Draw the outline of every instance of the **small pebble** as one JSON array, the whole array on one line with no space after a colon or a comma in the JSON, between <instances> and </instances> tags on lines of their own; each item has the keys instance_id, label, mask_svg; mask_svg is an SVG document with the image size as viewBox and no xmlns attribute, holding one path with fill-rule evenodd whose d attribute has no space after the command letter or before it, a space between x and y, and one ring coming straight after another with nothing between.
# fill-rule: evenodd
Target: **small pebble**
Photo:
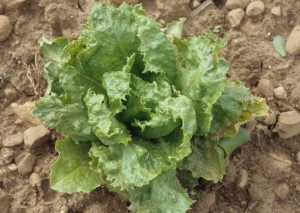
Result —
<instances>
[{"instance_id":1,"label":"small pebble","mask_svg":"<svg viewBox=\"0 0 300 213\"><path fill-rule=\"evenodd\" d=\"M281 10L280 6L276 6L272 8L271 13L276 16L279 16L280 18L281 14Z\"/></svg>"},{"instance_id":2,"label":"small pebble","mask_svg":"<svg viewBox=\"0 0 300 213\"><path fill-rule=\"evenodd\" d=\"M134 5L139 3L139 0L111 0L111 2L119 5L123 3L124 2L128 3L126 4Z\"/></svg>"},{"instance_id":3,"label":"small pebble","mask_svg":"<svg viewBox=\"0 0 300 213\"><path fill-rule=\"evenodd\" d=\"M42 169L40 166L34 166L33 171L35 173L40 173Z\"/></svg>"},{"instance_id":4,"label":"small pebble","mask_svg":"<svg viewBox=\"0 0 300 213\"><path fill-rule=\"evenodd\" d=\"M246 170L242 169L239 172L238 178L236 186L237 189L241 189L245 187L248 181L248 174Z\"/></svg>"},{"instance_id":5,"label":"small pebble","mask_svg":"<svg viewBox=\"0 0 300 213\"><path fill-rule=\"evenodd\" d=\"M251 18L254 18L258 16L262 15L265 9L265 4L261 1L253 1L247 6L246 11L246 15Z\"/></svg>"},{"instance_id":6,"label":"small pebble","mask_svg":"<svg viewBox=\"0 0 300 213\"><path fill-rule=\"evenodd\" d=\"M241 0L227 0L225 6L228 10L234 10L232 9L242 8L243 6L243 4Z\"/></svg>"},{"instance_id":7,"label":"small pebble","mask_svg":"<svg viewBox=\"0 0 300 213\"><path fill-rule=\"evenodd\" d=\"M60 213L68 213L69 209L69 207L65 205L65 206L62 207L60 211Z\"/></svg>"},{"instance_id":8,"label":"small pebble","mask_svg":"<svg viewBox=\"0 0 300 213\"><path fill-rule=\"evenodd\" d=\"M21 145L23 142L23 135L22 133L19 133L12 135L8 137L2 141L2 146L7 147L13 147L19 145Z\"/></svg>"},{"instance_id":9,"label":"small pebble","mask_svg":"<svg viewBox=\"0 0 300 213\"><path fill-rule=\"evenodd\" d=\"M287 96L285 89L284 90L283 86L280 86L278 87L273 90L274 96L275 98L280 100L284 100L288 97Z\"/></svg>"},{"instance_id":10,"label":"small pebble","mask_svg":"<svg viewBox=\"0 0 300 213\"><path fill-rule=\"evenodd\" d=\"M12 25L10 20L7 16L1 15L0 16L0 42L2 42L6 40L9 36L12 30Z\"/></svg>"},{"instance_id":11,"label":"small pebble","mask_svg":"<svg viewBox=\"0 0 300 213\"><path fill-rule=\"evenodd\" d=\"M299 163L300 161L300 150L296 155L296 159Z\"/></svg>"},{"instance_id":12,"label":"small pebble","mask_svg":"<svg viewBox=\"0 0 300 213\"><path fill-rule=\"evenodd\" d=\"M295 26L288 37L286 44L286 49L287 53L292 55L296 55L300 54L300 25L296 25L298 26Z\"/></svg>"},{"instance_id":13,"label":"small pebble","mask_svg":"<svg viewBox=\"0 0 300 213\"><path fill-rule=\"evenodd\" d=\"M253 201L255 202L249 202L247 209L251 210L257 205L258 201Z\"/></svg>"},{"instance_id":14,"label":"small pebble","mask_svg":"<svg viewBox=\"0 0 300 213\"><path fill-rule=\"evenodd\" d=\"M35 164L36 159L31 153L27 153L23 159L19 162L18 166L18 170L19 174L26 175L26 174L30 174L32 172L34 164Z\"/></svg>"},{"instance_id":15,"label":"small pebble","mask_svg":"<svg viewBox=\"0 0 300 213\"><path fill-rule=\"evenodd\" d=\"M207 204L208 209L209 208L213 205L215 204L216 200L216 195L214 191L212 191L208 193L206 199L207 199L207 203L206 201Z\"/></svg>"},{"instance_id":16,"label":"small pebble","mask_svg":"<svg viewBox=\"0 0 300 213\"><path fill-rule=\"evenodd\" d=\"M251 1L252 0L240 0L242 3L242 8L245 9L246 9L246 8L249 4Z\"/></svg>"},{"instance_id":17,"label":"small pebble","mask_svg":"<svg viewBox=\"0 0 300 213\"><path fill-rule=\"evenodd\" d=\"M289 187L286 183L283 183L279 184L276 186L275 187L273 191L274 191L275 195L279 197L282 200L286 200L288 197L289 191Z\"/></svg>"},{"instance_id":18,"label":"small pebble","mask_svg":"<svg viewBox=\"0 0 300 213\"><path fill-rule=\"evenodd\" d=\"M0 190L0 212L3 213L7 213L11 211L9 211L10 207L10 201L8 197L5 192L1 189Z\"/></svg>"},{"instance_id":19,"label":"small pebble","mask_svg":"<svg viewBox=\"0 0 300 213\"><path fill-rule=\"evenodd\" d=\"M7 88L7 89L4 90L4 91L6 98L9 102L14 102L12 101L16 100L17 96L17 91L14 89Z\"/></svg>"},{"instance_id":20,"label":"small pebble","mask_svg":"<svg viewBox=\"0 0 300 213\"><path fill-rule=\"evenodd\" d=\"M229 12L227 16L227 18L230 23L232 28L238 27L241 23L243 19L245 13L243 9L239 8L238 9L234 9Z\"/></svg>"},{"instance_id":21,"label":"small pebble","mask_svg":"<svg viewBox=\"0 0 300 213\"><path fill-rule=\"evenodd\" d=\"M37 173L32 173L30 176L29 181L32 187L35 187L36 185L40 180L41 179L39 174Z\"/></svg>"},{"instance_id":22,"label":"small pebble","mask_svg":"<svg viewBox=\"0 0 300 213\"><path fill-rule=\"evenodd\" d=\"M200 4L201 3L197 0L193 0L191 3L191 8L193 9L197 8Z\"/></svg>"},{"instance_id":23,"label":"small pebble","mask_svg":"<svg viewBox=\"0 0 300 213\"><path fill-rule=\"evenodd\" d=\"M39 125L39 126L28 128L24 133L24 142L25 146L29 147L29 148L33 149L47 142L51 136L51 132L43 125Z\"/></svg>"},{"instance_id":24,"label":"small pebble","mask_svg":"<svg viewBox=\"0 0 300 213\"><path fill-rule=\"evenodd\" d=\"M258 86L257 87L257 92L267 99L268 100L273 100L273 87L271 81L267 79L261 79L259 82Z\"/></svg>"},{"instance_id":25,"label":"small pebble","mask_svg":"<svg viewBox=\"0 0 300 213\"><path fill-rule=\"evenodd\" d=\"M274 125L276 122L277 121L276 116L274 113L271 113L264 121L265 124L269 126L270 125Z\"/></svg>"},{"instance_id":26,"label":"small pebble","mask_svg":"<svg viewBox=\"0 0 300 213\"><path fill-rule=\"evenodd\" d=\"M18 170L18 166L15 164L11 164L6 167L11 171L17 171Z\"/></svg>"}]
</instances>

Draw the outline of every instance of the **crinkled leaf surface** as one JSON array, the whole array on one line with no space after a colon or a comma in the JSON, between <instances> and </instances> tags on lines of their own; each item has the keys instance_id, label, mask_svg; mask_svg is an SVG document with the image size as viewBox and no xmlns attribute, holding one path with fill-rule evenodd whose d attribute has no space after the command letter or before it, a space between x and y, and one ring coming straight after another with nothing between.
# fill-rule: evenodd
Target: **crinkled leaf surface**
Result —
<instances>
[{"instance_id":1,"label":"crinkled leaf surface","mask_svg":"<svg viewBox=\"0 0 300 213\"><path fill-rule=\"evenodd\" d=\"M125 125L117 120L108 106L107 100L106 100L104 95L100 94L96 94L90 90L89 90L86 95L84 99L87 107L88 115L88 123L92 126L94 134L106 145L113 145L118 143L122 143L126 145L131 139L131 137Z\"/></svg>"},{"instance_id":2,"label":"crinkled leaf surface","mask_svg":"<svg viewBox=\"0 0 300 213\"><path fill-rule=\"evenodd\" d=\"M78 56L83 68L88 67L88 69L82 69L81 73L90 76L97 81L101 81L104 72L119 71L127 64L127 58L137 51L141 43L137 36L137 25L136 20L137 14L142 14L146 13L142 9L140 4L133 7L123 3L118 9L104 3L93 6L91 10L88 21L84 26L84 30L83 34L79 39L85 46Z\"/></svg>"},{"instance_id":3,"label":"crinkled leaf surface","mask_svg":"<svg viewBox=\"0 0 300 213\"><path fill-rule=\"evenodd\" d=\"M191 154L180 162L179 162L178 166L180 169L184 169L192 172L193 177L197 178L202 177L207 180L211 180L215 182L221 181L225 172L223 164L224 164L224 153L220 155L219 150L217 146L217 140L212 136L204 137L197 137L193 143L193 150Z\"/></svg>"},{"instance_id":4,"label":"crinkled leaf surface","mask_svg":"<svg viewBox=\"0 0 300 213\"><path fill-rule=\"evenodd\" d=\"M47 77L48 88L47 89L46 94L50 93L51 92L56 92L57 94L61 94L62 92L61 84L59 82L59 72L61 71L63 62L64 62L64 54L63 49L67 46L68 42L68 38L59 38L54 41L50 41L44 37L43 37L39 39L39 43L41 47L40 49L44 59L44 71Z\"/></svg>"},{"instance_id":5,"label":"crinkled leaf surface","mask_svg":"<svg viewBox=\"0 0 300 213\"><path fill-rule=\"evenodd\" d=\"M67 139L57 141L56 145L56 149L59 154L59 157L55 163L51 167L50 185L54 189L61 192L73 193L76 192L89 192L104 183L100 178L99 174L96 173L90 169L89 163L91 159L88 154L88 152L91 146L89 142L77 144L70 138L65 138Z\"/></svg>"},{"instance_id":6,"label":"crinkled leaf surface","mask_svg":"<svg viewBox=\"0 0 300 213\"><path fill-rule=\"evenodd\" d=\"M173 41L173 37L176 37L180 39L182 38L182 35L183 25L186 20L186 18L180 18L179 21L175 21L167 25L166 33L170 38L171 36L171 41Z\"/></svg>"},{"instance_id":7,"label":"crinkled leaf surface","mask_svg":"<svg viewBox=\"0 0 300 213\"><path fill-rule=\"evenodd\" d=\"M236 135L238 131L240 126L245 123L256 117L268 115L268 108L266 104L264 99L254 99L250 92L242 83L238 82L228 83L223 92L221 96L217 101L212 110L213 118L211 127L212 131L210 132L217 132L221 138L226 137L232 137Z\"/></svg>"},{"instance_id":8,"label":"crinkled leaf surface","mask_svg":"<svg viewBox=\"0 0 300 213\"><path fill-rule=\"evenodd\" d=\"M181 186L176 176L176 170L168 170L167 172L163 173L156 178L152 181L146 186L132 190L128 190L129 195L132 202L129 209L135 212L148 213L169 213L180 212L184 213L190 206L194 201L191 199L189 197L186 190Z\"/></svg>"},{"instance_id":9,"label":"crinkled leaf surface","mask_svg":"<svg viewBox=\"0 0 300 213\"><path fill-rule=\"evenodd\" d=\"M144 80L140 78L135 75L132 75L131 82L131 91L126 105L126 109L123 114L123 119L128 122L133 122L135 118L140 120L145 119L149 119L149 114L158 106L159 102L171 96L172 96L172 90L170 86L167 81L161 80L155 81L151 83Z\"/></svg>"},{"instance_id":10,"label":"crinkled leaf surface","mask_svg":"<svg viewBox=\"0 0 300 213\"><path fill-rule=\"evenodd\" d=\"M226 61L217 57L226 41L212 38L209 33L204 36L181 40L180 36L184 19L169 25L167 35L161 31L159 24L147 17L141 5L130 6L123 3L118 9L104 2L92 8L82 36L70 42L65 38L59 38L53 42L43 38L40 41L48 83L46 95L37 103L34 115L40 117L46 125L55 128L68 138L57 142L57 150L61 156L52 167L51 186L55 189L69 193L77 191L89 191L105 182L110 190L117 192L132 202L131 209L137 212L145 213L185 212L193 201L188 196L185 189L181 187L176 176L176 167L185 172L186 188L192 189L200 177L217 182L221 180L229 160L229 153L244 141L239 140L239 134L235 137L240 126L254 117L265 115L267 108L264 101L252 97L250 93L238 83L228 84L225 75L228 69ZM191 143L191 139L196 136L197 139Z\"/></svg>"},{"instance_id":11,"label":"crinkled leaf surface","mask_svg":"<svg viewBox=\"0 0 300 213\"><path fill-rule=\"evenodd\" d=\"M109 99L109 105L114 115L120 112L124 109L126 109L122 102L126 100L126 96L129 95L130 85L130 76L131 78L130 71L134 62L135 55L132 55L128 60L128 64L124 66L122 71L110 72L106 72L103 76L103 85L104 87L107 91L107 95Z\"/></svg>"},{"instance_id":12,"label":"crinkled leaf surface","mask_svg":"<svg viewBox=\"0 0 300 213\"><path fill-rule=\"evenodd\" d=\"M154 144L149 141L143 140L139 138L133 138L131 142L127 146L120 144L107 147L102 146L98 147L93 147L90 151L90 156L94 159L92 164L97 166L93 169L96 171L101 171L106 176L106 180L114 187L120 188L121 190L136 187L140 187L149 183L153 179L163 172L171 168L172 164L168 161L168 157L161 147L161 144Z\"/></svg>"},{"instance_id":13,"label":"crinkled leaf surface","mask_svg":"<svg viewBox=\"0 0 300 213\"><path fill-rule=\"evenodd\" d=\"M95 140L96 138L92 130L92 126L88 122L89 120L87 110L81 102L73 103L68 100L65 100L64 97L60 97L53 93L52 94L44 96L36 105L34 112L34 116L40 117L44 123L48 126L57 128L59 132L66 136L70 136L75 142L82 141L86 141Z\"/></svg>"},{"instance_id":14,"label":"crinkled leaf surface","mask_svg":"<svg viewBox=\"0 0 300 213\"><path fill-rule=\"evenodd\" d=\"M189 193L192 192L192 191L194 188L195 187L199 184L198 182L198 178L193 177L191 172L186 170L177 170L177 176L182 186L186 189L188 189Z\"/></svg>"},{"instance_id":15,"label":"crinkled leaf surface","mask_svg":"<svg viewBox=\"0 0 300 213\"><path fill-rule=\"evenodd\" d=\"M161 74L162 76L166 76L167 79L171 85L175 83L176 73L177 68L176 65L176 59L175 54L169 41L166 35L162 32L161 32L159 24L145 16L139 16L138 20L139 26L138 31L138 35L142 42L140 48L141 53L144 55L145 69L143 72L151 72Z\"/></svg>"},{"instance_id":16,"label":"crinkled leaf surface","mask_svg":"<svg viewBox=\"0 0 300 213\"><path fill-rule=\"evenodd\" d=\"M197 134L203 134L209 131L212 118L211 109L213 105L221 95L222 92L226 85L226 73L229 67L224 59L218 59L217 55L226 43L224 40L216 39L212 38L209 33L204 36L189 38L185 40L180 40L175 37L174 39L174 43L176 47L178 68L176 88L180 90L182 94L190 98L193 102L194 107L196 111L197 121L198 126L197 130Z\"/></svg>"},{"instance_id":17,"label":"crinkled leaf surface","mask_svg":"<svg viewBox=\"0 0 300 213\"><path fill-rule=\"evenodd\" d=\"M106 176L106 180L111 183L112 187L117 187L122 189L126 189L134 187L140 187L147 184L158 175L176 165L177 162L181 160L191 152L191 146L190 141L192 136L195 131L196 127L195 113L192 107L191 101L184 96L161 102L163 108L168 111L167 115L173 120L179 120L177 128L173 131L165 136L164 135L154 141L134 137L127 145L117 145L106 147L93 147L90 152L90 154L94 159L92 165L96 165L94 169L102 173ZM153 128L152 138L156 138L155 135L156 135L169 130L169 123L167 122L163 125L159 122L160 129ZM161 113L156 116L164 116L164 113ZM151 125L155 125L155 121L152 122ZM120 139L115 141L120 143Z\"/></svg>"}]
</instances>

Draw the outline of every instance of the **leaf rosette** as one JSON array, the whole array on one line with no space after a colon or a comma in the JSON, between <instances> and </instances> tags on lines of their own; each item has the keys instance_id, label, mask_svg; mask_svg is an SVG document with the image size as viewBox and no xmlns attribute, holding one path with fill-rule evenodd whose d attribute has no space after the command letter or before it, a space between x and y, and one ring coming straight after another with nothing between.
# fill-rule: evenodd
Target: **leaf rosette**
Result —
<instances>
[{"instance_id":1,"label":"leaf rosette","mask_svg":"<svg viewBox=\"0 0 300 213\"><path fill-rule=\"evenodd\" d=\"M130 207L132 211L153 213L166 212L185 212L194 201L188 196L187 189L191 190L197 178L202 177L216 182L221 180L228 162L228 156L232 150L246 141L248 137L241 137L238 127L255 117L265 115L267 110L264 100L255 99L241 83L230 83L226 81L227 64L225 60L218 58L218 54L226 43L225 40L212 38L209 33L203 36L181 39L181 35L184 19L171 24L165 33L161 31L160 25L147 16L141 5L130 6L123 3L118 9L104 3L93 6L82 35L76 40L70 42L65 38L59 38L52 42L43 37L39 40L44 60L44 70L47 77L48 87L45 96L38 102L34 111L34 115L41 118L46 125L55 128L65 136L64 140L57 141L56 148L60 156L51 169L51 187L59 191L70 193L81 191L88 192L102 184L107 184L110 190L117 192L132 202ZM184 187L178 182L187 177L186 182L193 185Z\"/></svg>"}]
</instances>

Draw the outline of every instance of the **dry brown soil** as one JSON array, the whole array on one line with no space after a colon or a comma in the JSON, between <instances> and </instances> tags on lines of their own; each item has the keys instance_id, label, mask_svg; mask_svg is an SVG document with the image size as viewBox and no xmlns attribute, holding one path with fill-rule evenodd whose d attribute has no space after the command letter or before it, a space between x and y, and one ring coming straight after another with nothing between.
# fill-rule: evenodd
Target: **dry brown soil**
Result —
<instances>
[{"instance_id":1,"label":"dry brown soil","mask_svg":"<svg viewBox=\"0 0 300 213\"><path fill-rule=\"evenodd\" d=\"M184 36L200 35L209 30L219 29L214 36L227 38L228 43L221 55L228 61L230 68L228 77L232 80L241 80L254 92L261 78L268 78L274 87L282 85L286 91L288 97L286 101L280 101L275 99L267 101L270 109L277 114L291 110L300 111L299 97L300 87L300 56L288 56L283 58L273 49L272 42L274 35L281 35L285 40L295 25L300 25L300 1L294 0L263 0L266 6L265 13L253 20L245 18L238 29L231 29L226 17L228 12L224 6L224 1L215 1L218 5L212 4L195 17L190 17L191 11L188 0L142 0L141 3L151 16L164 25L183 16L188 18L184 28ZM289 139L281 140L276 132L268 136L260 129L265 128L262 119L251 122L247 127L252 130L251 141L236 150L232 155L229 167L222 183L215 184L201 180L197 191L199 199L189 212L208 213L206 212L227 213L254 212L261 213L287 213L300 212L300 167L295 155L300 151L300 135ZM3 13L11 19L13 26L13 31L9 39L4 42L0 43L0 83L0 141L11 135L25 130L32 125L26 116L27 109L21 107L21 112L25 115L20 117L12 109L11 102L22 106L27 101L36 101L43 95L46 85L37 41L42 35L50 39L63 35L71 39L77 38L82 33L82 25L86 20L90 7L99 2L94 0L28 0L21 3L8 6ZM5 157L2 151L0 158L2 163L0 170L5 171L0 180L0 188L4 191L10 202L10 212L15 213L28 212L32 213L51 212L106 213L129 212L126 208L128 203L116 194L110 192L104 187L100 187L89 194L77 193L72 195L55 192L50 190L43 197L38 189L29 185L29 175L20 175L14 166L26 148L22 145L13 148L14 159L3 163ZM39 170L41 178L49 178L49 167L57 157L54 147L55 141L60 135L53 133L52 139L43 146L30 152L37 158L35 170ZM240 169L245 169L249 176L249 180L244 188L237 190L236 184ZM17 91L17 99L10 101L5 100L4 90L10 88ZM280 5L283 14L279 17L271 15L271 9L275 4Z\"/></svg>"}]
</instances>

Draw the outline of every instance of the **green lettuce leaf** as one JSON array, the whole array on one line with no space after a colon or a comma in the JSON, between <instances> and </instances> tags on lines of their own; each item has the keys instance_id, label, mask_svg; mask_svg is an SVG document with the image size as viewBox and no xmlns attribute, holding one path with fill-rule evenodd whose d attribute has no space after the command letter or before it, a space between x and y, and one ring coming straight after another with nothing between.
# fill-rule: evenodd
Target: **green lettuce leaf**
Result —
<instances>
[{"instance_id":1,"label":"green lettuce leaf","mask_svg":"<svg viewBox=\"0 0 300 213\"><path fill-rule=\"evenodd\" d=\"M145 16L139 16L138 19L138 34L137 34L141 41L140 51L144 57L145 67L143 73L149 72L161 74L161 75L166 77L166 81L167 79L171 85L175 83L176 73L177 68L176 65L176 57L172 47L167 37L160 29L159 24Z\"/></svg>"},{"instance_id":2,"label":"green lettuce leaf","mask_svg":"<svg viewBox=\"0 0 300 213\"><path fill-rule=\"evenodd\" d=\"M89 192L104 183L104 182L99 175L90 169L89 163L91 159L88 154L88 152L91 147L91 143L83 143L77 144L69 138L65 138L67 139L57 141L56 145L56 149L59 154L59 157L55 163L51 167L50 184L52 188L58 191L63 192L69 193L80 192Z\"/></svg>"},{"instance_id":3,"label":"green lettuce leaf","mask_svg":"<svg viewBox=\"0 0 300 213\"><path fill-rule=\"evenodd\" d=\"M168 170L167 172L163 173L149 183L149 185L134 189L128 190L130 198L129 199L131 202L129 209L135 212L148 213L164 213L185 212L189 209L191 204L195 202L188 196L187 192L180 184L176 176L176 170Z\"/></svg>"},{"instance_id":4,"label":"green lettuce leaf","mask_svg":"<svg viewBox=\"0 0 300 213\"><path fill-rule=\"evenodd\" d=\"M113 116L114 115L120 112L124 109L126 109L126 108L122 102L126 100L126 96L129 95L130 87L130 76L131 78L130 72L134 62L135 55L132 55L128 60L127 64L123 67L122 71L110 72L108 72L104 73L103 78L103 85L104 87L107 91L107 95L109 99L109 104L110 108L113 112Z\"/></svg>"},{"instance_id":5,"label":"green lettuce leaf","mask_svg":"<svg viewBox=\"0 0 300 213\"><path fill-rule=\"evenodd\" d=\"M102 81L102 77L105 72L120 71L127 63L127 58L137 51L141 44L140 40L137 36L137 26L136 19L138 14L143 14L145 13L140 4L133 7L123 3L119 8L115 8L105 3L104 3L93 6L91 10L88 21L84 26L84 30L83 34L79 39L85 47L78 55L82 68L81 72L83 75L92 76L92 78L98 81ZM88 67L88 70L83 68Z\"/></svg>"},{"instance_id":6,"label":"green lettuce leaf","mask_svg":"<svg viewBox=\"0 0 300 213\"><path fill-rule=\"evenodd\" d=\"M155 144L140 138L132 138L132 141L126 146L122 144L117 144L109 147L99 146L100 147L95 146L90 151L90 155L93 159L92 165L97 166L92 168L105 177L107 182L109 182L112 187L120 188L122 190L136 187L140 187L149 183L153 179L163 172L171 168L173 164L168 159L167 155L161 147L161 143L157 143Z\"/></svg>"},{"instance_id":7,"label":"green lettuce leaf","mask_svg":"<svg viewBox=\"0 0 300 213\"><path fill-rule=\"evenodd\" d=\"M177 172L177 176L179 180L181 185L186 189L188 189L188 192L192 194L193 192L194 186L195 188L198 184L199 186L198 179L198 178L193 177L191 172L186 170L179 170L178 168Z\"/></svg>"},{"instance_id":8,"label":"green lettuce leaf","mask_svg":"<svg viewBox=\"0 0 300 213\"><path fill-rule=\"evenodd\" d=\"M113 145L119 143L126 144L131 140L131 136L127 129L126 125L118 121L113 115L113 113L108 106L107 101L104 95L100 94L96 94L90 90L89 90L86 95L84 99L87 107L88 115L88 123L92 126L94 134L106 145Z\"/></svg>"},{"instance_id":9,"label":"green lettuce leaf","mask_svg":"<svg viewBox=\"0 0 300 213\"><path fill-rule=\"evenodd\" d=\"M190 98L193 102L194 107L196 111L197 127L197 134L203 135L209 131L212 118L211 108L221 95L226 85L226 73L228 69L228 65L224 59L218 59L217 54L221 51L222 47L226 44L225 40L215 39L211 37L209 33L204 36L189 38L185 40L181 40L175 37L174 40L175 50L177 54L177 61L179 68L177 78L176 88L180 90L182 94Z\"/></svg>"},{"instance_id":10,"label":"green lettuce leaf","mask_svg":"<svg viewBox=\"0 0 300 213\"><path fill-rule=\"evenodd\" d=\"M61 71L63 63L65 60L63 49L66 47L69 42L67 38L59 38L54 41L50 41L44 37L43 37L38 40L38 41L40 45L40 49L44 59L44 71L47 77L47 81L48 85L47 89L46 94L49 94L51 92L56 92L57 94L61 94L62 90L61 85L59 81L59 72Z\"/></svg>"},{"instance_id":11,"label":"green lettuce leaf","mask_svg":"<svg viewBox=\"0 0 300 213\"><path fill-rule=\"evenodd\" d=\"M242 83L238 82L228 83L225 88L221 96L214 105L212 110L213 118L211 126L211 131L216 133L222 138L228 137L232 137L236 135L238 131L240 126L248 122L256 117L268 115L268 108L266 104L265 99L255 99L250 92Z\"/></svg>"},{"instance_id":12,"label":"green lettuce leaf","mask_svg":"<svg viewBox=\"0 0 300 213\"><path fill-rule=\"evenodd\" d=\"M70 100L66 99L62 96L58 96L54 93L44 96L36 105L33 115L41 118L46 125L50 127L54 127L65 136L70 136L75 142L84 141L92 141L97 139L93 132L92 127L89 123L89 120L87 110L82 102L72 103Z\"/></svg>"},{"instance_id":13,"label":"green lettuce leaf","mask_svg":"<svg viewBox=\"0 0 300 213\"><path fill-rule=\"evenodd\" d=\"M171 96L172 96L172 89L168 82L164 80L160 79L151 83L144 80L140 78L133 74L131 80L131 91L126 105L126 109L123 113L123 119L128 122L133 122L134 119L145 120L149 119L149 114L158 106L159 102Z\"/></svg>"},{"instance_id":14,"label":"green lettuce leaf","mask_svg":"<svg viewBox=\"0 0 300 213\"><path fill-rule=\"evenodd\" d=\"M186 18L180 18L179 21L175 21L167 25L166 33L168 36L170 40L171 38L171 42L173 41L173 37L178 37L176 38L181 39L182 37L183 25L186 20Z\"/></svg>"},{"instance_id":15,"label":"green lettuce leaf","mask_svg":"<svg viewBox=\"0 0 300 213\"><path fill-rule=\"evenodd\" d=\"M224 154L221 149L217 147L218 141L214 136L210 135L206 137L197 137L193 143L193 150L191 154L180 162L179 163L177 168L191 171L193 177L198 178L202 177L207 180L211 180L215 182L215 183L221 181L225 173L224 164Z\"/></svg>"}]
</instances>

